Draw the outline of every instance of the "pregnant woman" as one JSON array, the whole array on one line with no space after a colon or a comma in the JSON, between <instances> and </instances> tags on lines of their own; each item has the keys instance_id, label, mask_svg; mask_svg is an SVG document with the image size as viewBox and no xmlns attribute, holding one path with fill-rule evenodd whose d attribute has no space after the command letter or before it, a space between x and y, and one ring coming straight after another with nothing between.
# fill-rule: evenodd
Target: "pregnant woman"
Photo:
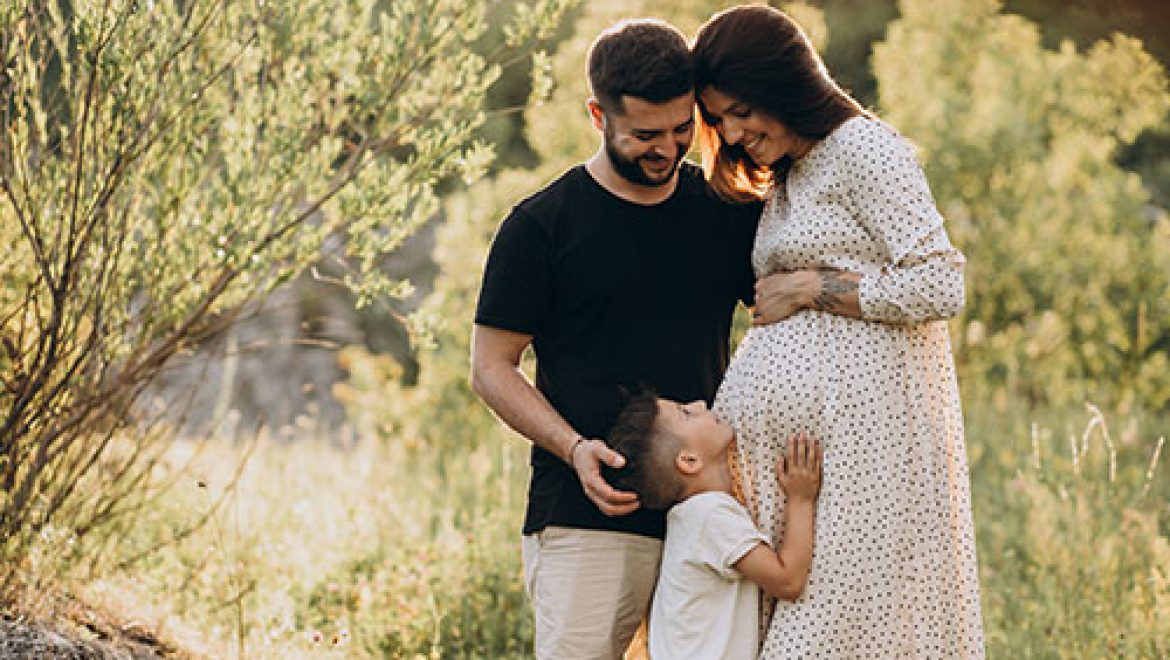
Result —
<instances>
[{"instance_id":1,"label":"pregnant woman","mask_svg":"<svg viewBox=\"0 0 1170 660\"><path fill-rule=\"evenodd\" d=\"M756 523L778 543L784 500L772 467L790 435L808 431L824 445L824 480L817 515L813 565L805 595L795 602L764 603L764 658L982 658L984 653L968 475L958 392L945 319L957 314L963 303L963 256L950 242L912 148L897 132L864 110L832 81L801 28L783 13L762 5L717 13L700 31L693 48L700 105L704 167L715 189L728 199L765 199L752 259L758 279L756 322L743 341L721 386L715 408L737 429L743 487Z\"/></svg>"}]
</instances>

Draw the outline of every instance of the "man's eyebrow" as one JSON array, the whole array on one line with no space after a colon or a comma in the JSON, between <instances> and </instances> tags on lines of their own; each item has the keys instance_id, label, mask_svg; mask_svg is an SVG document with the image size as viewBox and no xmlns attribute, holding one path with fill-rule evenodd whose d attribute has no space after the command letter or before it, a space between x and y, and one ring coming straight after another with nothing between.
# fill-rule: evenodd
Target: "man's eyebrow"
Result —
<instances>
[{"instance_id":1,"label":"man's eyebrow","mask_svg":"<svg viewBox=\"0 0 1170 660\"><path fill-rule=\"evenodd\" d=\"M631 128L631 133L641 136L658 136L668 131L676 131L690 127L694 122L693 118L685 121L669 129Z\"/></svg>"}]
</instances>

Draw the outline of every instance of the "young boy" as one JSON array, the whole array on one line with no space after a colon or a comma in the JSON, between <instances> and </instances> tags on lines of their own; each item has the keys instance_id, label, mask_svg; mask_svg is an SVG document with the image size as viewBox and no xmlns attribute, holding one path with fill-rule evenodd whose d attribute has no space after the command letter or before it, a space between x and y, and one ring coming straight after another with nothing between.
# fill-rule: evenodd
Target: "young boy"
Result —
<instances>
[{"instance_id":1,"label":"young boy","mask_svg":"<svg viewBox=\"0 0 1170 660\"><path fill-rule=\"evenodd\" d=\"M661 567L649 617L649 651L654 660L693 658L753 658L757 655L759 587L775 598L796 600L804 589L812 558L815 501L820 487L822 452L817 442L802 435L789 437L786 456L781 456L776 467L780 487L786 494L784 537L778 552L768 547L768 540L755 526L745 508L731 496L732 480L727 454L734 432L700 401L682 404L645 393L633 396L621 412L608 438L610 446L626 458L626 467L608 473L614 487L636 492L644 507L669 509Z\"/></svg>"}]
</instances>

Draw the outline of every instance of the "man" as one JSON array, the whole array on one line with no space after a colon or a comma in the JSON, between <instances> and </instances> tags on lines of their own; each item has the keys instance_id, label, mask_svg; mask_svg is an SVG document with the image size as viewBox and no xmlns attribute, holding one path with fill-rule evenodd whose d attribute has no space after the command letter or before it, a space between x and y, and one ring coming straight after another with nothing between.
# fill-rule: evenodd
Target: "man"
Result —
<instances>
[{"instance_id":1,"label":"man","mask_svg":"<svg viewBox=\"0 0 1170 660\"><path fill-rule=\"evenodd\" d=\"M710 192L698 167L683 161L694 135L693 75L686 41L677 30L658 20L622 21L598 37L588 54L592 97L587 104L593 124L602 134L602 145L593 156L514 208L499 228L486 265L472 340L472 387L505 423L532 441L532 477L523 534L525 578L536 616L537 658L620 658L648 608L660 557L665 513L640 508L635 494L615 490L599 475L602 462L618 468L624 460L602 441L623 403L623 392L650 386L667 398L712 401L728 360L731 316L737 301L751 297L753 283L749 255L759 207L725 205ZM518 370L521 354L531 344L537 359L535 386Z\"/></svg>"}]
</instances>

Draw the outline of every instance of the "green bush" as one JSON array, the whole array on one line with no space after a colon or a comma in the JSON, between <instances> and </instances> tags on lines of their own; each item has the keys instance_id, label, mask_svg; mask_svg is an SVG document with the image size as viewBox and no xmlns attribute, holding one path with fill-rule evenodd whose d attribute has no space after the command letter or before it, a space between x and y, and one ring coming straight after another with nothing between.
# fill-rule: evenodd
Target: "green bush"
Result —
<instances>
[{"instance_id":1,"label":"green bush","mask_svg":"<svg viewBox=\"0 0 1170 660\"><path fill-rule=\"evenodd\" d=\"M968 256L968 303L955 328L956 350L967 397L1007 399L1019 397L1036 404L1066 405L1088 399L1130 407L1166 410L1170 405L1170 262L1164 256L1170 241L1170 216L1154 206L1138 175L1122 170L1114 160L1119 149L1164 120L1170 101L1165 71L1133 38L1117 35L1081 54L1067 41L1056 52L1043 49L1037 25L1017 16L999 14L995 0L901 1L901 18L890 24L885 42L876 45L873 62L884 116L920 145L928 176L952 237Z\"/></svg>"}]
</instances>

